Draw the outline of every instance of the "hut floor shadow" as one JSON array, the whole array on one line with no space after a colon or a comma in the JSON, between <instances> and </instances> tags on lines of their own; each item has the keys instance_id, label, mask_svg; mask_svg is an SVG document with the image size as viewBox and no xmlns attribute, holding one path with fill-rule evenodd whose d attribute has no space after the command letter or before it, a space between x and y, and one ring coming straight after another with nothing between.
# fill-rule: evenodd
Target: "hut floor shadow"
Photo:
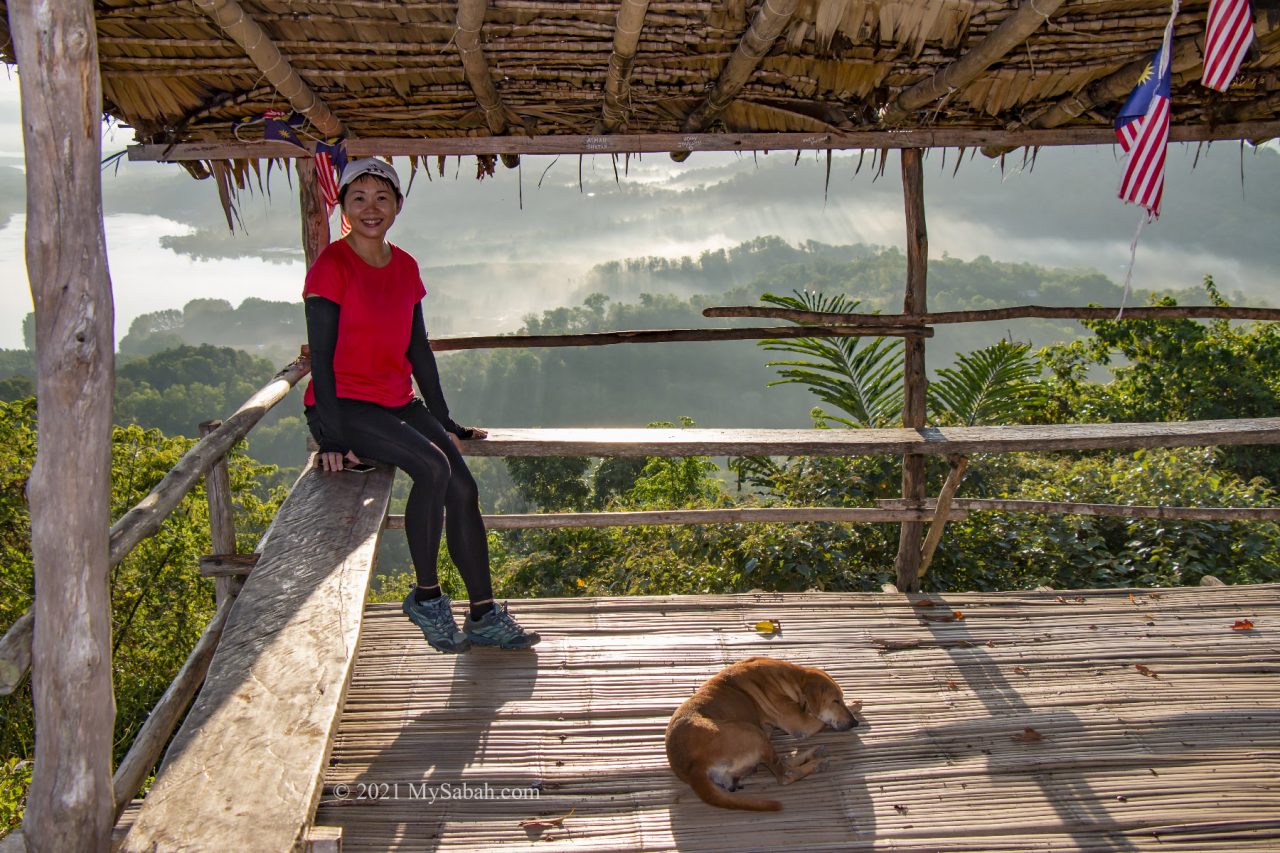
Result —
<instances>
[{"instance_id":1,"label":"hut floor shadow","mask_svg":"<svg viewBox=\"0 0 1280 853\"><path fill-rule=\"evenodd\" d=\"M700 850L789 849L1012 850L1278 849L1280 832L1280 586L980 594L777 594L519 601L514 610L544 641L529 653L477 649L458 657L434 654L395 605L368 605L361 647L314 824L343 828L343 850ZM763 769L748 779L745 790L782 800L780 813L729 812L704 805L667 767L662 738L670 714L698 685L725 665L758 653L825 668L862 707L866 726L851 733L824 732L809 740L829 750L828 769L783 788ZM750 625L773 618L781 633L764 637Z\"/></svg>"}]
</instances>

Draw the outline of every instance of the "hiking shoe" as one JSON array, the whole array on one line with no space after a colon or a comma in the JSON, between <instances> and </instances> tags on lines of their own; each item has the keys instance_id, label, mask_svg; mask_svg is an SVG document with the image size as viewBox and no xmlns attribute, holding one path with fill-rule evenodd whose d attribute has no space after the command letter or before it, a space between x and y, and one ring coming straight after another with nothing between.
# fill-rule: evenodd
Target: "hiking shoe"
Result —
<instances>
[{"instance_id":1,"label":"hiking shoe","mask_svg":"<svg viewBox=\"0 0 1280 853\"><path fill-rule=\"evenodd\" d=\"M468 651L472 642L457 627L453 614L449 597L443 594L436 598L420 602L415 601L415 594L412 589L402 604L402 610L410 620L422 630L426 640L433 648L446 653L458 653Z\"/></svg>"},{"instance_id":2,"label":"hiking shoe","mask_svg":"<svg viewBox=\"0 0 1280 853\"><path fill-rule=\"evenodd\" d=\"M473 645L495 646L505 649L523 649L531 647L540 641L540 637L537 633L524 630L509 613L506 603L495 603L493 609L478 620L473 621L469 615L465 618L463 632Z\"/></svg>"}]
</instances>

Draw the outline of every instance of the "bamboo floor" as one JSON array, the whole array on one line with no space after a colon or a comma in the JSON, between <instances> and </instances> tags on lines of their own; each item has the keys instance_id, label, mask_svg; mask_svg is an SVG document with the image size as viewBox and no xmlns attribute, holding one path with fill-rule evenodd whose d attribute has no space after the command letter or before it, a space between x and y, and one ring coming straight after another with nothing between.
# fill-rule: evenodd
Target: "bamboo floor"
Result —
<instances>
[{"instance_id":1,"label":"bamboo floor","mask_svg":"<svg viewBox=\"0 0 1280 853\"><path fill-rule=\"evenodd\" d=\"M343 828L343 850L889 850L893 851L1190 850L1280 850L1280 585L1209 588L984 594L798 594L517 601L512 610L545 639L529 653L479 649L460 657L433 654L396 605L368 605L362 643L314 824ZM756 653L825 668L862 707L863 726L851 733L823 732L807 741L828 748L827 769L783 788L763 769L747 779L746 791L782 800L779 813L730 812L705 805L667 768L662 737L670 714L698 685L725 665ZM778 619L782 633L768 638L747 627L763 619ZM522 827L522 820L567 816L559 825ZM1239 619L1253 622L1252 630L1232 629ZM778 734L780 751L797 746Z\"/></svg>"}]
</instances>

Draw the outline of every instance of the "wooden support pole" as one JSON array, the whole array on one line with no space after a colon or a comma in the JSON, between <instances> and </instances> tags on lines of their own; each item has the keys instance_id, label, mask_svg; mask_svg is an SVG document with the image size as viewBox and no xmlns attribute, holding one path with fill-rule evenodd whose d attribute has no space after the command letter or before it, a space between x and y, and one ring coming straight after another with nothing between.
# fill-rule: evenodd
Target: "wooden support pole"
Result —
<instances>
[{"instance_id":1,"label":"wooden support pole","mask_svg":"<svg viewBox=\"0 0 1280 853\"><path fill-rule=\"evenodd\" d=\"M684 134L698 134L710 125L734 100L794 14L799 0L766 0L760 7L747 31L723 68L711 92L686 119L682 127ZM671 159L682 163L689 155L689 150L676 150L671 153Z\"/></svg>"},{"instance_id":2,"label":"wooden support pole","mask_svg":"<svg viewBox=\"0 0 1280 853\"><path fill-rule=\"evenodd\" d=\"M951 468L937 500L936 510L923 547L918 577L924 577L939 544L947 522L952 517L952 503L967 468L968 460L966 456L947 457Z\"/></svg>"},{"instance_id":3,"label":"wooden support pole","mask_svg":"<svg viewBox=\"0 0 1280 853\"><path fill-rule=\"evenodd\" d=\"M608 134L624 124L630 102L630 77L649 0L622 0L616 21L613 48L608 64L607 76L604 86L604 100L600 130Z\"/></svg>"},{"instance_id":4,"label":"wooden support pole","mask_svg":"<svg viewBox=\"0 0 1280 853\"><path fill-rule=\"evenodd\" d=\"M235 0L194 0L194 5L208 16L241 47L271 84L289 103L292 108L303 115L326 137L343 136L347 129L332 113L322 99L305 83L258 22Z\"/></svg>"},{"instance_id":5,"label":"wooden support pole","mask_svg":"<svg viewBox=\"0 0 1280 853\"><path fill-rule=\"evenodd\" d=\"M902 174L906 220L907 274L904 313L909 316L924 313L927 309L926 296L927 244L923 186L922 153L921 149L902 149ZM924 338L912 337L904 340L904 400L903 427L918 429L925 427L927 380L925 370ZM922 522L905 522L901 525L899 549L895 566L898 590L905 593L918 592L923 526ZM905 455L903 459L903 499L910 501L921 501L925 496L925 461L922 455Z\"/></svg>"},{"instance_id":6,"label":"wooden support pole","mask_svg":"<svg viewBox=\"0 0 1280 853\"><path fill-rule=\"evenodd\" d=\"M321 252L329 245L331 237L327 204L316 180L315 160L306 158L300 158L295 161L299 182L299 193L301 208L301 230L306 265L309 269Z\"/></svg>"},{"instance_id":7,"label":"wooden support pole","mask_svg":"<svg viewBox=\"0 0 1280 853\"><path fill-rule=\"evenodd\" d=\"M53 0L15 4L8 10L14 48L19 65L26 168L26 259L36 318L37 383L37 458L28 487L35 580L33 656L33 693L36 731L35 762L23 826L27 847L33 851L109 851L113 821L111 766L115 709L112 684L108 533L110 520L112 407L114 388L114 314L102 216L100 119L103 111L93 4L87 0Z\"/></svg>"},{"instance_id":8,"label":"wooden support pole","mask_svg":"<svg viewBox=\"0 0 1280 853\"><path fill-rule=\"evenodd\" d=\"M221 555L232 555L236 553L236 540L229 473L225 455L213 462L205 476L205 481L209 515L212 552ZM235 597L243 585L243 578L231 576L219 576L216 580L216 602L218 608ZM212 420L198 424L201 437L210 435L223 424L221 420Z\"/></svg>"},{"instance_id":9,"label":"wooden support pole","mask_svg":"<svg viewBox=\"0 0 1280 853\"><path fill-rule=\"evenodd\" d=\"M220 601L213 618L206 627L195 647L160 699L152 709L129 750L114 774L115 820L119 818L131 800L135 797L161 757L162 752L204 679L225 626L234 601L234 596Z\"/></svg>"},{"instance_id":10,"label":"wooden support pole","mask_svg":"<svg viewBox=\"0 0 1280 853\"><path fill-rule=\"evenodd\" d=\"M462 62L464 76L472 90L484 117L486 125L493 136L502 136L507 132L508 122L506 108L493 83L492 76L481 43L481 35L488 6L488 0L458 0L454 40ZM518 156L509 152L502 152L500 156L505 166L512 169L519 164Z\"/></svg>"}]
</instances>

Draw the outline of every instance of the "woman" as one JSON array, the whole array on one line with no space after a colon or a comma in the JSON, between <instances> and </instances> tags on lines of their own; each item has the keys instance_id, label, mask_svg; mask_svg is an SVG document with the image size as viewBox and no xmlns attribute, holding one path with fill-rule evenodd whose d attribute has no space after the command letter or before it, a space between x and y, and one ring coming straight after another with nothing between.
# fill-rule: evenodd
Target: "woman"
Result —
<instances>
[{"instance_id":1,"label":"woman","mask_svg":"<svg viewBox=\"0 0 1280 853\"><path fill-rule=\"evenodd\" d=\"M313 376L304 399L308 423L320 447L319 462L325 472L337 472L366 458L387 462L406 472L413 480L405 511L405 528L418 582L403 602L403 611L422 630L428 643L441 652L464 652L474 644L526 649L539 641L538 634L524 630L493 597L486 534L479 508L477 487L460 453L458 439L484 439L484 429L461 427L450 418L426 333L421 304L425 291L415 259L385 239L403 204L398 175L390 165L373 157L349 161L339 181L339 202L352 230L347 236L325 248L307 273L304 297ZM459 631L448 598L442 593L437 576L437 556L442 532L469 593L470 611ZM413 395L412 376L425 400Z\"/></svg>"}]
</instances>

